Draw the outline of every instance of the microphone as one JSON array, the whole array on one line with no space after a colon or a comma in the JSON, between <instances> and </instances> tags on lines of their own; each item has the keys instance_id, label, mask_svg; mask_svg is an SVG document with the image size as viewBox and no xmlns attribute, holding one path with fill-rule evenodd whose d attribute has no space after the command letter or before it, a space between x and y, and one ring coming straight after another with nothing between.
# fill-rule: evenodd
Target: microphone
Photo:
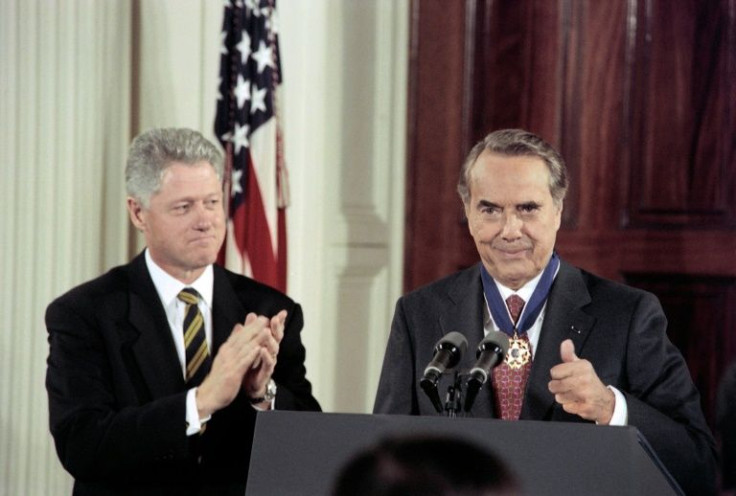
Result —
<instances>
[{"instance_id":1,"label":"microphone","mask_svg":"<svg viewBox=\"0 0 736 496\"><path fill-rule=\"evenodd\" d=\"M470 410L480 389L487 380L491 369L498 365L504 360L509 348L509 338L505 333L499 332L489 332L487 336L479 343L476 355L477 360L475 364L469 372L464 408L467 413Z\"/></svg>"},{"instance_id":2,"label":"microphone","mask_svg":"<svg viewBox=\"0 0 736 496\"><path fill-rule=\"evenodd\" d=\"M433 357L425 369L420 384L423 389L430 399L438 412L442 412L443 408L439 396L437 389L437 385L440 377L444 372L452 369L459 363L461 358L467 347L467 340L463 335L458 332L450 332L441 338L435 346Z\"/></svg>"}]
</instances>

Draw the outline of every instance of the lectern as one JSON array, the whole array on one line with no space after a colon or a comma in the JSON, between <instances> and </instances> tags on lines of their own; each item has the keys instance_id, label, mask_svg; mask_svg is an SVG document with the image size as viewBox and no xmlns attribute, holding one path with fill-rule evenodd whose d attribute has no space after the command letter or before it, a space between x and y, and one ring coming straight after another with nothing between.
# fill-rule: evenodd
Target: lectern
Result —
<instances>
[{"instance_id":1,"label":"lectern","mask_svg":"<svg viewBox=\"0 0 736 496\"><path fill-rule=\"evenodd\" d=\"M599 495L677 495L683 493L636 428L603 426L574 423L529 421L507 422L502 420L391 415L339 414L308 412L271 411L258 413L250 466L246 496L328 496L340 469L355 454L385 438L396 435L447 435L466 439L488 449L503 460L521 482L525 495Z\"/></svg>"}]
</instances>

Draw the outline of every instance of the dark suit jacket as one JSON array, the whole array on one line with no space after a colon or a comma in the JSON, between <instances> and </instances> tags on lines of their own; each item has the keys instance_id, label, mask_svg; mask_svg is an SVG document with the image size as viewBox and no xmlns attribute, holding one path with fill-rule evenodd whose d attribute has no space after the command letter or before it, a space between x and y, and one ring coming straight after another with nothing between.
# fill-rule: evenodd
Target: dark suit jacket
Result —
<instances>
[{"instance_id":1,"label":"dark suit jacket","mask_svg":"<svg viewBox=\"0 0 736 496\"><path fill-rule=\"evenodd\" d=\"M46 316L50 347L46 382L49 399L50 427L62 465L75 477L74 495L167 494L244 494L256 413L242 393L226 408L213 414L202 435L186 436L185 407L186 388L166 316L141 254L128 265L115 268L98 278L73 289L50 304ZM288 315L273 378L278 386L276 409L319 410L319 405L312 395L304 365L305 351L300 339L303 318L300 306L278 291L215 266L213 300L213 357L236 323L243 322L248 312L271 316L286 308Z\"/></svg>"},{"instance_id":2,"label":"dark suit jacket","mask_svg":"<svg viewBox=\"0 0 736 496\"><path fill-rule=\"evenodd\" d=\"M560 343L567 338L573 339L577 356L590 361L604 384L614 386L624 394L627 400L629 425L636 426L646 437L665 465L686 491L693 494L712 494L715 481L714 442L702 414L699 397L682 356L666 337L666 319L657 298L652 294L597 277L573 267L563 261L548 298L545 316L522 408L521 419L584 422L579 417L565 413L548 390L549 370L560 362ZM483 308L485 304L478 265L405 295L397 303L373 412L421 415L439 415L418 384L437 342L447 332L458 331L467 337L469 348L458 368L468 370L475 360L475 347L483 337ZM495 418L491 387L489 382L481 391L468 416Z\"/></svg>"},{"instance_id":3,"label":"dark suit jacket","mask_svg":"<svg viewBox=\"0 0 736 496\"><path fill-rule=\"evenodd\" d=\"M722 489L736 489L736 362L733 362L727 369L721 381L718 392L717 413L717 428L720 441L721 451Z\"/></svg>"}]
</instances>

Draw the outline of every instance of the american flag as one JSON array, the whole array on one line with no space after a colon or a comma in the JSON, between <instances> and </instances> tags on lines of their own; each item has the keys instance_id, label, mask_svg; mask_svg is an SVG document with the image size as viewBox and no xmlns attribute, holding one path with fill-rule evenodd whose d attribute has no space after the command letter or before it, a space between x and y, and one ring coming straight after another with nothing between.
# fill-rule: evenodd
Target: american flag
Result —
<instances>
[{"instance_id":1,"label":"american flag","mask_svg":"<svg viewBox=\"0 0 736 496\"><path fill-rule=\"evenodd\" d=\"M219 260L229 269L252 277L277 289L286 291L286 246L285 209L288 203L288 189L278 109L281 79L275 0L226 0L223 21L219 90L215 123L215 132L226 151L225 191L229 193L227 236Z\"/></svg>"}]
</instances>

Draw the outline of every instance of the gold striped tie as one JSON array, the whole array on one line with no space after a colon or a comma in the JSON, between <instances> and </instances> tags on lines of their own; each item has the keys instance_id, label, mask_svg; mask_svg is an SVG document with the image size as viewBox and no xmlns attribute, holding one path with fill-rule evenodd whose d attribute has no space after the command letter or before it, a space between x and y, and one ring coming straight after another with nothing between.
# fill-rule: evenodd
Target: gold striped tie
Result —
<instances>
[{"instance_id":1,"label":"gold striped tie","mask_svg":"<svg viewBox=\"0 0 736 496\"><path fill-rule=\"evenodd\" d=\"M186 371L185 380L188 388L198 386L206 376L210 367L210 356L205 333L203 316L198 307L199 295L193 288L185 288L178 294L178 298L186 304L184 321L183 326L186 361Z\"/></svg>"}]
</instances>

